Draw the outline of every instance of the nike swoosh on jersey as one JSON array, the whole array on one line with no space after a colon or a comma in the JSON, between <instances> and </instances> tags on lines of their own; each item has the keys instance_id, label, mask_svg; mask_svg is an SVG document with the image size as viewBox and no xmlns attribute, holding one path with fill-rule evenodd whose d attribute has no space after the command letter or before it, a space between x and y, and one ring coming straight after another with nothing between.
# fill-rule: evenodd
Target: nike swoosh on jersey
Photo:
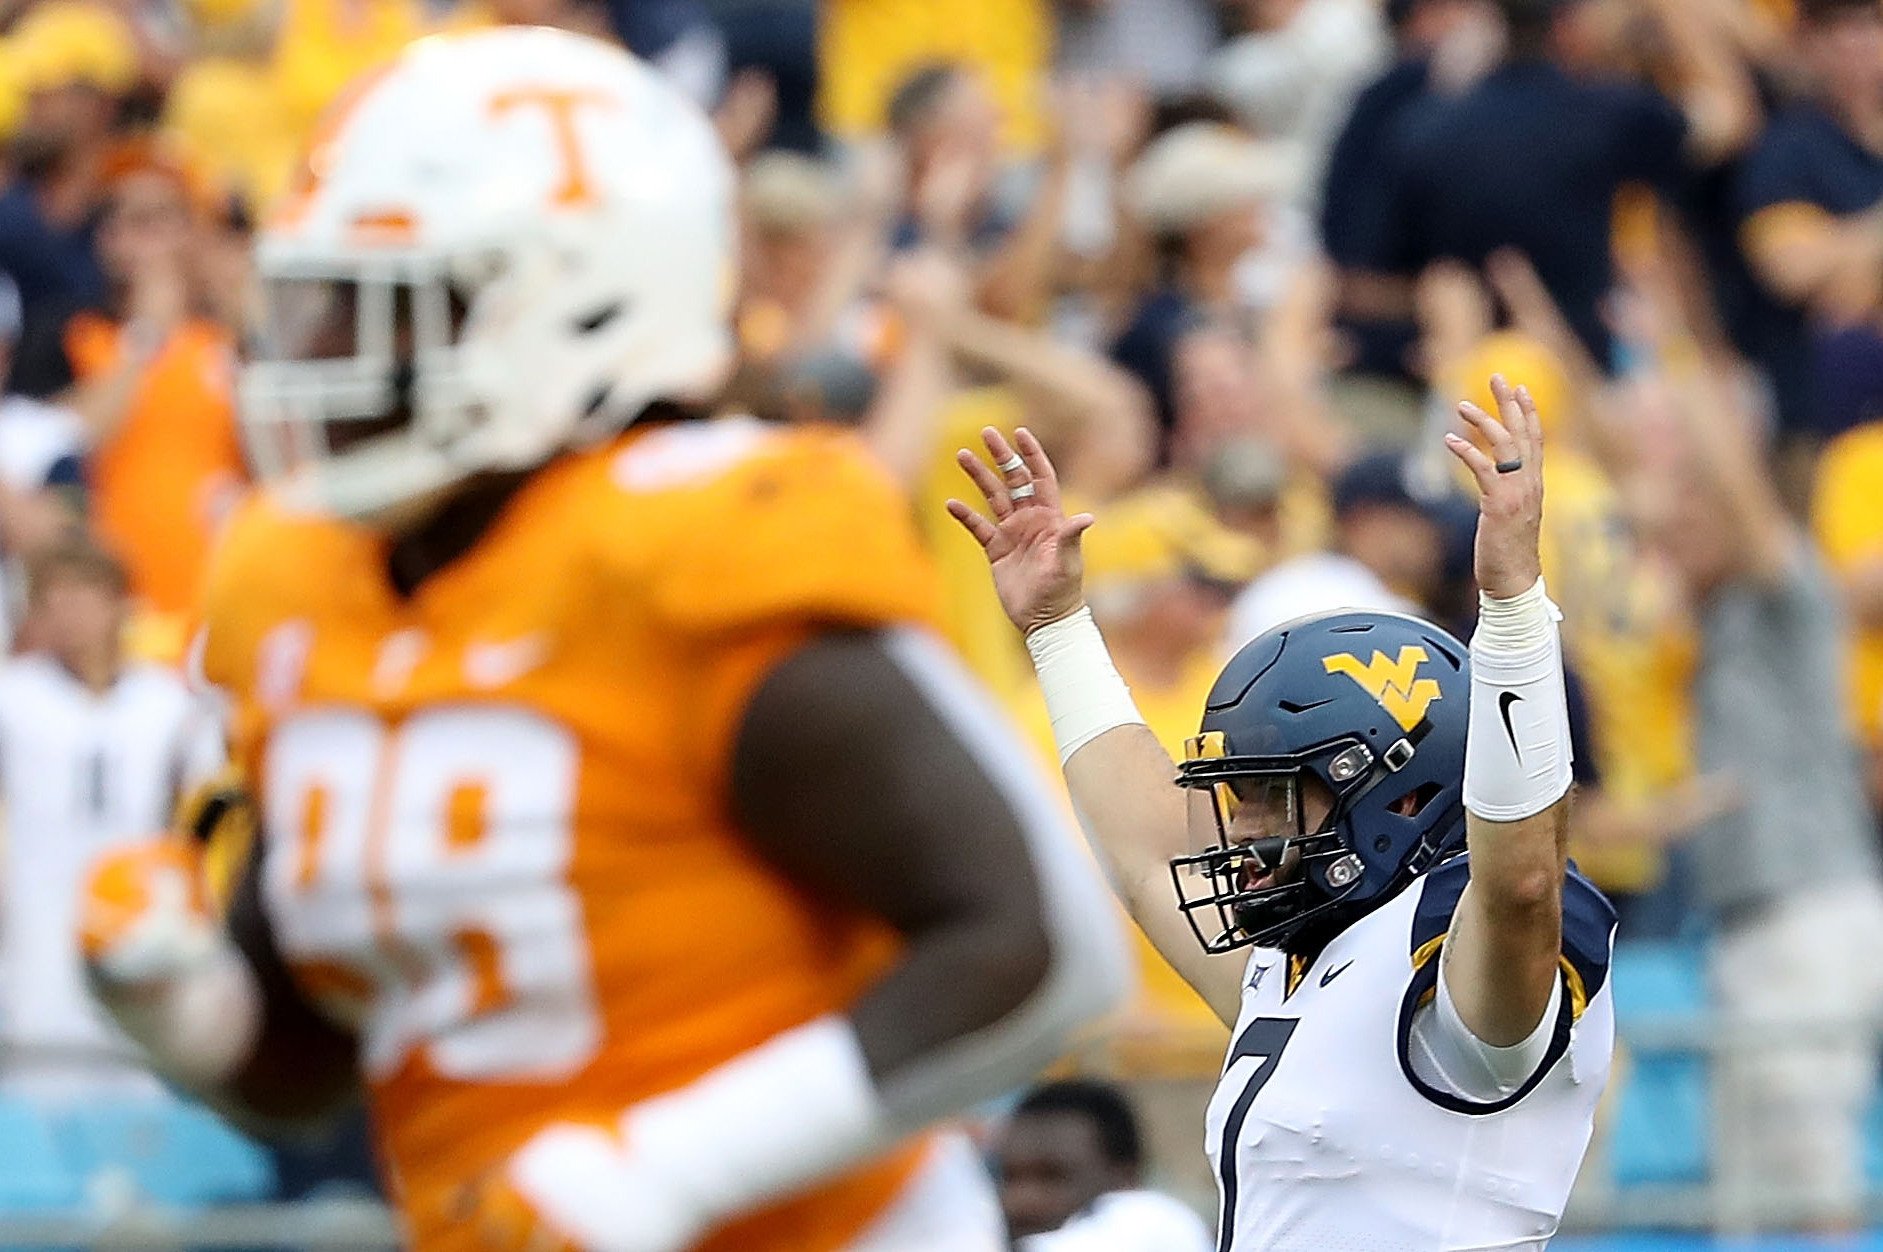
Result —
<instances>
[{"instance_id":1,"label":"nike swoosh on jersey","mask_svg":"<svg viewBox=\"0 0 1883 1252\"><path fill-rule=\"evenodd\" d=\"M526 676L545 662L549 653L549 641L545 634L537 632L510 640L474 643L466 646L463 657L463 670L466 681L473 686L481 688L495 688L505 686Z\"/></svg>"},{"instance_id":2,"label":"nike swoosh on jersey","mask_svg":"<svg viewBox=\"0 0 1883 1252\"><path fill-rule=\"evenodd\" d=\"M1331 968L1324 972L1320 979L1320 986L1325 987L1344 972L1354 963L1352 959L1339 966Z\"/></svg>"},{"instance_id":3,"label":"nike swoosh on jersey","mask_svg":"<svg viewBox=\"0 0 1883 1252\"><path fill-rule=\"evenodd\" d=\"M1518 764L1522 765L1521 750L1515 737L1511 716L1511 708L1514 703L1522 701L1524 697L1513 691L1503 691L1498 698L1499 710L1503 725L1510 743L1517 758Z\"/></svg>"}]
</instances>

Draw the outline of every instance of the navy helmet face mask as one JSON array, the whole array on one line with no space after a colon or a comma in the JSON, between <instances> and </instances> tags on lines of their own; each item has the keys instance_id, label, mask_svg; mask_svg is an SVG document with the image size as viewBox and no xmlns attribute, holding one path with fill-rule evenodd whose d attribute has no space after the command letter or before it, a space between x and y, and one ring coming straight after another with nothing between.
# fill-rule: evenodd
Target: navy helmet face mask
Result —
<instances>
[{"instance_id":1,"label":"navy helmet face mask","mask_svg":"<svg viewBox=\"0 0 1883 1252\"><path fill-rule=\"evenodd\" d=\"M1463 846L1462 772L1469 692L1464 645L1434 625L1391 613L1343 613L1285 624L1249 643L1227 666L1211 694L1201 732L1187 744L1177 783L1191 791L1191 827L1203 849L1170 862L1178 904L1207 952L1218 953L1249 946L1284 947L1336 931L1394 894L1419 873Z\"/></svg>"}]
</instances>

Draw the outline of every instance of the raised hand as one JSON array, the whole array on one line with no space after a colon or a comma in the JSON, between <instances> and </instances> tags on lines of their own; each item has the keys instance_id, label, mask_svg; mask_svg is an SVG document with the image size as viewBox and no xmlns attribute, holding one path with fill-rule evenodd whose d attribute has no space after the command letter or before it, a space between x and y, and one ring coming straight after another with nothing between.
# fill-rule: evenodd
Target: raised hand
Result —
<instances>
[{"instance_id":1,"label":"raised hand","mask_svg":"<svg viewBox=\"0 0 1883 1252\"><path fill-rule=\"evenodd\" d=\"M1540 576L1540 529L1542 505L1542 432L1535 405L1525 387L1513 388L1502 375L1494 375L1490 383L1501 417L1494 417L1469 401L1459 404L1459 415L1474 428L1491 453L1455 432L1444 436L1449 450L1471 470L1481 492L1480 515L1474 548L1474 570L1480 591L1495 599L1510 599L1529 589Z\"/></svg>"},{"instance_id":2,"label":"raised hand","mask_svg":"<svg viewBox=\"0 0 1883 1252\"><path fill-rule=\"evenodd\" d=\"M966 448L957 452L957 461L978 488L992 516L991 521L960 500L950 499L945 507L977 541L988 558L999 600L1009 617L1023 633L1073 613L1083 605L1081 535L1095 521L1091 514L1064 515L1055 470L1038 440L1025 427L1015 430L1016 451L999 431L989 426L981 433L998 474Z\"/></svg>"},{"instance_id":3,"label":"raised hand","mask_svg":"<svg viewBox=\"0 0 1883 1252\"><path fill-rule=\"evenodd\" d=\"M964 268L939 248L923 247L902 255L890 267L884 279L884 293L896 309L911 322L933 331L955 323L972 305L972 287Z\"/></svg>"}]
</instances>

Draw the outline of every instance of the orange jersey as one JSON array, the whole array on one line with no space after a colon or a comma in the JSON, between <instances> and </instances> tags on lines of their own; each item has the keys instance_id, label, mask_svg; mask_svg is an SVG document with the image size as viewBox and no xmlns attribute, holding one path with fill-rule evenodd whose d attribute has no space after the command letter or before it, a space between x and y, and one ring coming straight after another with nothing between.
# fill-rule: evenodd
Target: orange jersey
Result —
<instances>
[{"instance_id":1,"label":"orange jersey","mask_svg":"<svg viewBox=\"0 0 1883 1252\"><path fill-rule=\"evenodd\" d=\"M201 591L201 578L216 535L247 478L234 412L234 345L227 332L209 322L191 321L176 329L137 383L122 423L99 443L90 458L92 510L99 534L126 563L134 593L156 612L180 616L190 613ZM66 349L80 381L109 376L122 358L121 327L101 316L81 313L66 328Z\"/></svg>"},{"instance_id":2,"label":"orange jersey","mask_svg":"<svg viewBox=\"0 0 1883 1252\"><path fill-rule=\"evenodd\" d=\"M211 573L202 654L204 674L235 697L238 747L263 809L263 891L277 939L308 995L359 1031L373 1115L413 1245L424 1252L476 1247L475 1234L453 1217L465 1189L550 1121L612 1119L630 1105L683 1084L788 1028L849 1005L894 959L897 942L878 921L809 899L754 853L727 811L732 750L748 697L773 666L821 626L932 622L934 590L903 496L848 437L737 420L650 428L539 470L475 547L401 601L386 583L383 540L345 522L291 515L262 498L235 519ZM894 1199L924 1150L921 1143L716 1233L699 1246L716 1252L814 1252L842 1247Z\"/></svg>"}]
</instances>

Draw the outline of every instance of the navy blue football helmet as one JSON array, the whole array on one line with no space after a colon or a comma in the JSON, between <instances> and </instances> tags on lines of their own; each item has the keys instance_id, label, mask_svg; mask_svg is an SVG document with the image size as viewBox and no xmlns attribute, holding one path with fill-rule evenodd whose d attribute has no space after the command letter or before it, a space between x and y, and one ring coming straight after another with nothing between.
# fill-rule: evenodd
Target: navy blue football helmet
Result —
<instances>
[{"instance_id":1,"label":"navy blue football helmet","mask_svg":"<svg viewBox=\"0 0 1883 1252\"><path fill-rule=\"evenodd\" d=\"M1464 846L1463 772L1470 696L1466 646L1441 628L1409 616L1379 612L1342 612L1285 623L1251 641L1229 662L1211 691L1198 735L1189 742L1177 782L1192 792L1192 830L1209 829L1199 818L1205 810L1214 818L1214 842L1203 851L1170 862L1180 906L1206 950L1215 953L1252 945L1281 948L1330 935L1393 895L1419 874Z\"/></svg>"}]
</instances>

